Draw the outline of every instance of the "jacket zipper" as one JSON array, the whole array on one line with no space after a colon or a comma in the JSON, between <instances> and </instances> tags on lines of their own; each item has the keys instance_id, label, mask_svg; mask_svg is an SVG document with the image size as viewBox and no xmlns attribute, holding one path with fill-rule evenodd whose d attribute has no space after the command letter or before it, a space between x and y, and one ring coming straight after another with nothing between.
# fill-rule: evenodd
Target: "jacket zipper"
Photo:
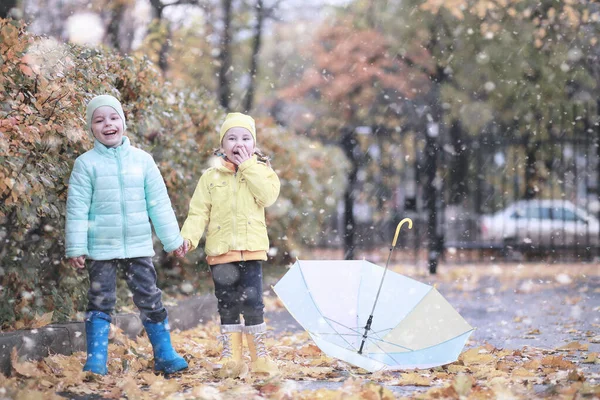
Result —
<instances>
[{"instance_id":1,"label":"jacket zipper","mask_svg":"<svg viewBox=\"0 0 600 400\"><path fill-rule=\"evenodd\" d=\"M232 244L232 249L236 249L237 225L237 173L238 172L234 173L233 188L232 214L232 231L233 235Z\"/></svg>"},{"instance_id":2,"label":"jacket zipper","mask_svg":"<svg viewBox=\"0 0 600 400\"><path fill-rule=\"evenodd\" d=\"M125 258L128 258L128 253L127 249L126 236L127 222L125 210L124 187L122 173L122 166L121 153L118 148L115 151L115 156L117 161L118 167L118 177L120 189L121 210L122 222L122 239L124 248Z\"/></svg>"}]
</instances>

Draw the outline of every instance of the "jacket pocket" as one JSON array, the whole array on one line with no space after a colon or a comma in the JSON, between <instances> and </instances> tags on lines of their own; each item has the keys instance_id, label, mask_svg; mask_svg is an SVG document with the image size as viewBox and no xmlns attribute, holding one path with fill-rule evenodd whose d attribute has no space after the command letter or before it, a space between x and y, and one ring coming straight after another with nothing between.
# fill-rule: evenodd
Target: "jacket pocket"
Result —
<instances>
[{"instance_id":1,"label":"jacket pocket","mask_svg":"<svg viewBox=\"0 0 600 400\"><path fill-rule=\"evenodd\" d=\"M208 226L206 237L206 241L205 248L206 254L210 256L215 256L223 254L229 251L229 244L227 240L228 235L225 234L225 229L220 223L214 222Z\"/></svg>"},{"instance_id":2,"label":"jacket pocket","mask_svg":"<svg viewBox=\"0 0 600 400\"><path fill-rule=\"evenodd\" d=\"M268 250L269 244L266 225L264 220L258 218L254 218L250 217L246 223L247 235L247 244L248 250L252 251L263 250Z\"/></svg>"}]
</instances>

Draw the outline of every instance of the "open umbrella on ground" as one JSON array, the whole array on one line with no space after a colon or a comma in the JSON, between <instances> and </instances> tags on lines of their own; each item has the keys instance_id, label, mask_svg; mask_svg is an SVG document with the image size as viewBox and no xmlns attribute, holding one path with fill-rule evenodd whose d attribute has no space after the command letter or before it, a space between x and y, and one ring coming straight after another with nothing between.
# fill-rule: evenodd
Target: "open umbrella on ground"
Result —
<instances>
[{"instance_id":1,"label":"open umbrella on ground","mask_svg":"<svg viewBox=\"0 0 600 400\"><path fill-rule=\"evenodd\" d=\"M317 346L326 354L370 371L428 368L454 362L462 350L473 329L434 287L422 283L387 269L403 220L398 226L385 268L364 260L298 260L273 288L291 315L306 329Z\"/></svg>"}]
</instances>

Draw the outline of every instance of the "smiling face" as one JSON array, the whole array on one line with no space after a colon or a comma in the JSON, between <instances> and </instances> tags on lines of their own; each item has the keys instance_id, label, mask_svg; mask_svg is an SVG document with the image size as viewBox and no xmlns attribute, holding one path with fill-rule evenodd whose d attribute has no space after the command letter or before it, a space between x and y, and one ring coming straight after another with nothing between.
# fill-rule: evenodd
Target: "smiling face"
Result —
<instances>
[{"instance_id":1,"label":"smiling face","mask_svg":"<svg viewBox=\"0 0 600 400\"><path fill-rule=\"evenodd\" d=\"M94 111L91 122L91 127L94 137L101 143L108 147L117 147L122 144L123 132L123 121L115 109L109 106L101 106Z\"/></svg>"},{"instance_id":2,"label":"smiling face","mask_svg":"<svg viewBox=\"0 0 600 400\"><path fill-rule=\"evenodd\" d=\"M237 165L249 158L254 154L255 148L255 143L252 134L247 129L240 127L233 127L226 132L221 143L221 147L228 160Z\"/></svg>"}]
</instances>

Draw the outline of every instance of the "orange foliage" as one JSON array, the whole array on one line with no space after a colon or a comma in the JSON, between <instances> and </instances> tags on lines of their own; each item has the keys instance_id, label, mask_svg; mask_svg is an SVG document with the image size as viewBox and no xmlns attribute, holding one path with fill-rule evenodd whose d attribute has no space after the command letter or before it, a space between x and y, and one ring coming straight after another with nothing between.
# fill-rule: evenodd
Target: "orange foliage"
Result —
<instances>
[{"instance_id":1,"label":"orange foliage","mask_svg":"<svg viewBox=\"0 0 600 400\"><path fill-rule=\"evenodd\" d=\"M422 72L416 71L404 63L398 55L391 54L388 44L383 36L374 30L359 30L342 24L321 29L317 36L317 40L312 49L314 67L306 71L302 80L294 86L281 91L280 95L285 98L298 98L315 91L321 94L322 98L344 106L356 99L365 104L375 101L378 95L385 90L397 94L397 97L412 98L418 93L418 89L428 85L428 76ZM430 57L425 50L420 49L414 53L417 60L426 64Z\"/></svg>"},{"instance_id":2,"label":"orange foliage","mask_svg":"<svg viewBox=\"0 0 600 400\"><path fill-rule=\"evenodd\" d=\"M151 153L163 174L174 209L181 222L186 216L190 197L218 142L217 127L224 115L215 98L201 88L174 89L171 84L163 79L155 66L145 58L131 58L29 35L21 23L0 19L0 266L0 286L5 297L13 300L0 304L0 321L6 326L20 319L26 327L36 322L36 312L54 311L55 320L67 319L76 310L84 307L86 287L83 283L84 275L78 275L64 263L63 238L67 185L73 163L78 156L91 148L92 140L86 129L84 117L85 104L96 94L112 93L122 101L128 124L127 134L134 145ZM272 121L258 121L260 147L267 155L276 155L273 164L283 181L279 203L287 207L271 208L270 232L280 260L290 256L292 246L320 231L318 222L302 230L303 213L331 208L324 203L328 195L336 196L335 188L322 182L337 176L344 162L333 167L320 164L304 165L304 160L325 158L325 151L274 127ZM170 284L184 281L197 282L198 264L204 256L199 251L189 256L184 266L166 272L174 261L158 246L157 269L161 280L171 279ZM300 179L304 182L298 191Z\"/></svg>"}]
</instances>

